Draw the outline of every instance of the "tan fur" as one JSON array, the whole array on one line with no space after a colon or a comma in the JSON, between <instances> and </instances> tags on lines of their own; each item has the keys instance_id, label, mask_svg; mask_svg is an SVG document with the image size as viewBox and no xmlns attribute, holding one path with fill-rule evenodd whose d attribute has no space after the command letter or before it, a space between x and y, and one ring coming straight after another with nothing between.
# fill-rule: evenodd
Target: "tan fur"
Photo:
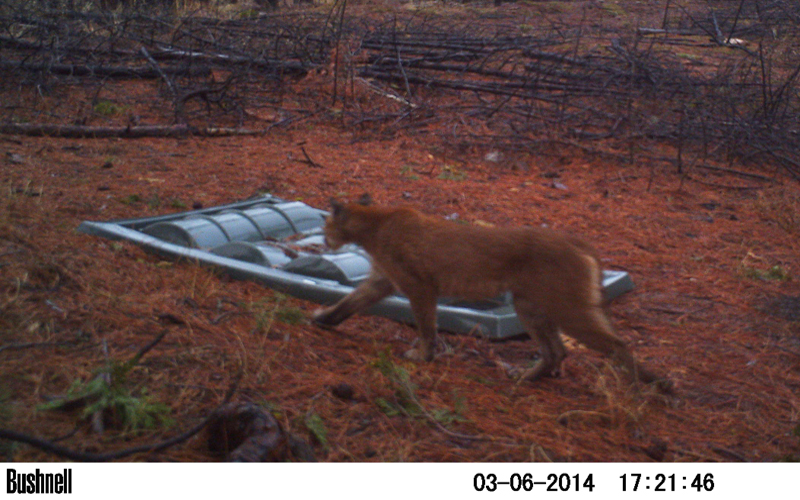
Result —
<instances>
[{"instance_id":1,"label":"tan fur","mask_svg":"<svg viewBox=\"0 0 800 500\"><path fill-rule=\"evenodd\" d=\"M407 357L417 360L432 360L434 353L436 330L436 301L439 296L457 297L471 300L494 297L503 292L512 292L516 312L523 325L539 342L541 355L534 367L518 374L521 381L557 374L567 353L558 331L571 336L587 346L612 357L636 379L652 383L660 378L642 368L633 358L624 343L615 333L603 309L600 268L591 248L580 240L548 229L536 228L497 228L458 223L425 215L411 208L391 208L367 206L361 203L344 205L332 200L333 210L325 225L326 242L334 250L347 243L357 243L372 257L371 276L337 304L314 312L314 321L323 326L334 326L352 315L369 307L398 290L408 297L420 334L420 347L406 353Z\"/></svg>"}]
</instances>

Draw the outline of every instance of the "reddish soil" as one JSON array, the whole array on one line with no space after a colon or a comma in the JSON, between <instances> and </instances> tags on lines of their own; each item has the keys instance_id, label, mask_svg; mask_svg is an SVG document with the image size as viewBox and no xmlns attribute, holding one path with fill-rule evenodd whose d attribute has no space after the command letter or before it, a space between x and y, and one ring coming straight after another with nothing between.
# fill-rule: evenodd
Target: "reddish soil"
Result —
<instances>
[{"instance_id":1,"label":"reddish soil","mask_svg":"<svg viewBox=\"0 0 800 500\"><path fill-rule=\"evenodd\" d=\"M66 436L58 444L81 451L109 451L162 440L198 423L217 406L238 372L244 371L234 399L268 405L284 428L309 442L321 461L771 461L800 459L800 253L800 185L776 171L728 165L772 180L697 169L685 175L650 165L630 165L568 150L545 157L502 150L501 162L486 161L487 149L451 146L420 130L351 129L332 111L253 137L158 139L70 139L0 136L0 361L0 426L48 439ZM359 316L328 332L303 321L264 321L271 311L301 309L307 317L317 304L280 296L254 283L235 281L187 262L167 262L132 245L77 233L81 221L141 217L236 201L264 191L324 208L331 196L354 198L367 190L379 204L410 204L428 213L500 225L547 225L582 235L599 249L605 268L629 271L637 288L609 306L612 319L639 359L671 377L677 388L673 397L631 390L601 356L573 343L561 377L516 385L494 366L495 358L521 364L535 356L536 343L527 339L501 342L442 333L445 350L432 364L414 364L401 358L415 337L414 328L382 318ZM169 334L128 374L133 388L169 406L174 425L132 433L109 429L98 435L77 414L36 409L49 396L65 393L75 380L90 380L107 359L126 360L164 330ZM0 100L23 99L34 111L53 107L84 115L96 89L64 84L44 98L33 87L5 85ZM158 83L106 83L103 94L115 97L147 123L170 123L168 114L151 101ZM385 402L398 403L397 388L375 365L387 351L393 364L407 371L421 405L440 420L388 411ZM202 434L161 452L133 455L129 460L214 461ZM290 84L288 95L328 102L332 86L328 75L316 74ZM20 461L58 460L32 446L0 444L7 458ZM327 435L323 444L308 428L310 415L318 415ZM338 398L330 389L343 383L353 387L353 398ZM93 125L116 119L89 116ZM301 145L318 166L305 163ZM264 125L252 116L245 125ZM361 96L379 102L384 96Z\"/></svg>"}]
</instances>

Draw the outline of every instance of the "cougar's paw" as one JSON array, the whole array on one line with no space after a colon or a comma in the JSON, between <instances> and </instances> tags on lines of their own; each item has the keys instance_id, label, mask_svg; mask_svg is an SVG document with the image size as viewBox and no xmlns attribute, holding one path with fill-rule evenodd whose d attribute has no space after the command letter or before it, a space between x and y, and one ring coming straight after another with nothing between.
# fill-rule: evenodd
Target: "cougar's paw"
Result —
<instances>
[{"instance_id":1,"label":"cougar's paw","mask_svg":"<svg viewBox=\"0 0 800 500\"><path fill-rule=\"evenodd\" d=\"M495 362L498 367L511 379L516 379L520 377L524 370L521 368L506 362L497 360Z\"/></svg>"},{"instance_id":2,"label":"cougar's paw","mask_svg":"<svg viewBox=\"0 0 800 500\"><path fill-rule=\"evenodd\" d=\"M329 316L328 312L326 308L318 308L312 312L311 317L312 322L316 325L323 328L329 329L334 327L337 324L329 321Z\"/></svg>"},{"instance_id":3,"label":"cougar's paw","mask_svg":"<svg viewBox=\"0 0 800 500\"><path fill-rule=\"evenodd\" d=\"M555 367L550 364L546 364L542 360L538 360L530 368L521 368L502 363L507 366L506 372L510 378L516 379L518 384L524 381L534 381L543 377L559 377L561 373L559 367Z\"/></svg>"},{"instance_id":4,"label":"cougar's paw","mask_svg":"<svg viewBox=\"0 0 800 500\"><path fill-rule=\"evenodd\" d=\"M409 360L417 362L424 362L431 361L434 357L432 351L426 351L422 349L415 349L410 349L404 352L403 357Z\"/></svg>"}]
</instances>

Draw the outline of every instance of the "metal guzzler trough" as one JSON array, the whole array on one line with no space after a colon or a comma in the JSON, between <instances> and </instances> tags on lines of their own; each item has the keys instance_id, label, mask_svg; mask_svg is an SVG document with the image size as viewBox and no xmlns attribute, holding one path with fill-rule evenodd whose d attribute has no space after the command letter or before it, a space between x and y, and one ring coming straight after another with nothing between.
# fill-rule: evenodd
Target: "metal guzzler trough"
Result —
<instances>
[{"instance_id":1,"label":"metal guzzler trough","mask_svg":"<svg viewBox=\"0 0 800 500\"><path fill-rule=\"evenodd\" d=\"M254 280L276 290L318 303L331 304L345 296L368 275L370 264L368 255L356 245L348 245L335 252L323 248L324 239L322 233L326 212L299 202L288 202L271 195L217 207L161 216L104 222L84 221L78 228L80 232L109 238L128 240L162 256L179 259L183 258L218 267L234 278ZM524 332L511 303L511 297L507 294L494 299L472 302L444 299L440 300L437 312L439 328L456 333L471 333L497 339L514 336ZM408 300L404 296L397 295L388 297L370 309L369 313L383 316L403 322L414 323ZM621 271L604 271L603 284L608 298L612 299L632 289L633 284L628 274Z\"/></svg>"}]
</instances>

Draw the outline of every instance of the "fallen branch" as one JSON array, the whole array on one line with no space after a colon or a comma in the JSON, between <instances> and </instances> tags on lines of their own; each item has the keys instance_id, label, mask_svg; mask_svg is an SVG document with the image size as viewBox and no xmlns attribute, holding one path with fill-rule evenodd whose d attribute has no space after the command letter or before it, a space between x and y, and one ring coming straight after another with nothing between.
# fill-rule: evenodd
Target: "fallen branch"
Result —
<instances>
[{"instance_id":1,"label":"fallen branch","mask_svg":"<svg viewBox=\"0 0 800 500\"><path fill-rule=\"evenodd\" d=\"M10 61L2 60L0 64L0 69L11 71L18 70L37 72L46 72L54 74L73 76L91 76L107 78L131 78L154 79L163 76L155 69L143 67L107 66L93 66L69 64L37 63ZM164 73L191 77L206 76L210 73L210 69L205 67L171 68L162 68Z\"/></svg>"},{"instance_id":2,"label":"fallen branch","mask_svg":"<svg viewBox=\"0 0 800 500\"><path fill-rule=\"evenodd\" d=\"M249 66L284 74L293 74L299 76L305 76L315 65L298 61L282 60L254 57L249 57L217 53L207 53L171 47L159 47L157 51L153 51L153 57L159 59L182 59L194 61L199 60L208 62L219 65L240 65Z\"/></svg>"},{"instance_id":3,"label":"fallen branch","mask_svg":"<svg viewBox=\"0 0 800 500\"><path fill-rule=\"evenodd\" d=\"M377 87L364 78L358 77L354 79L366 87L369 90L381 96L401 103L406 106L410 108L416 108L419 106L404 98L397 95L388 91L383 90Z\"/></svg>"},{"instance_id":4,"label":"fallen branch","mask_svg":"<svg viewBox=\"0 0 800 500\"><path fill-rule=\"evenodd\" d=\"M19 343L7 344L0 346L0 352L7 350L19 350L31 348L46 347L55 347L69 345L75 345L79 343L79 340L69 340L71 341L49 342Z\"/></svg>"},{"instance_id":5,"label":"fallen branch","mask_svg":"<svg viewBox=\"0 0 800 500\"><path fill-rule=\"evenodd\" d=\"M190 135L213 137L263 135L266 131L238 128L225 128L211 127L199 128L183 124L173 125L161 125L114 127L100 126L41 124L23 124L7 123L0 125L0 134L73 138L102 138L117 137L122 138L163 137L182 137Z\"/></svg>"},{"instance_id":6,"label":"fallen branch","mask_svg":"<svg viewBox=\"0 0 800 500\"><path fill-rule=\"evenodd\" d=\"M698 168L706 170L719 172L736 175L743 177L769 182L773 182L775 179L770 177L732 169L721 167L717 167L709 165L702 165L695 165L695 168Z\"/></svg>"}]
</instances>

